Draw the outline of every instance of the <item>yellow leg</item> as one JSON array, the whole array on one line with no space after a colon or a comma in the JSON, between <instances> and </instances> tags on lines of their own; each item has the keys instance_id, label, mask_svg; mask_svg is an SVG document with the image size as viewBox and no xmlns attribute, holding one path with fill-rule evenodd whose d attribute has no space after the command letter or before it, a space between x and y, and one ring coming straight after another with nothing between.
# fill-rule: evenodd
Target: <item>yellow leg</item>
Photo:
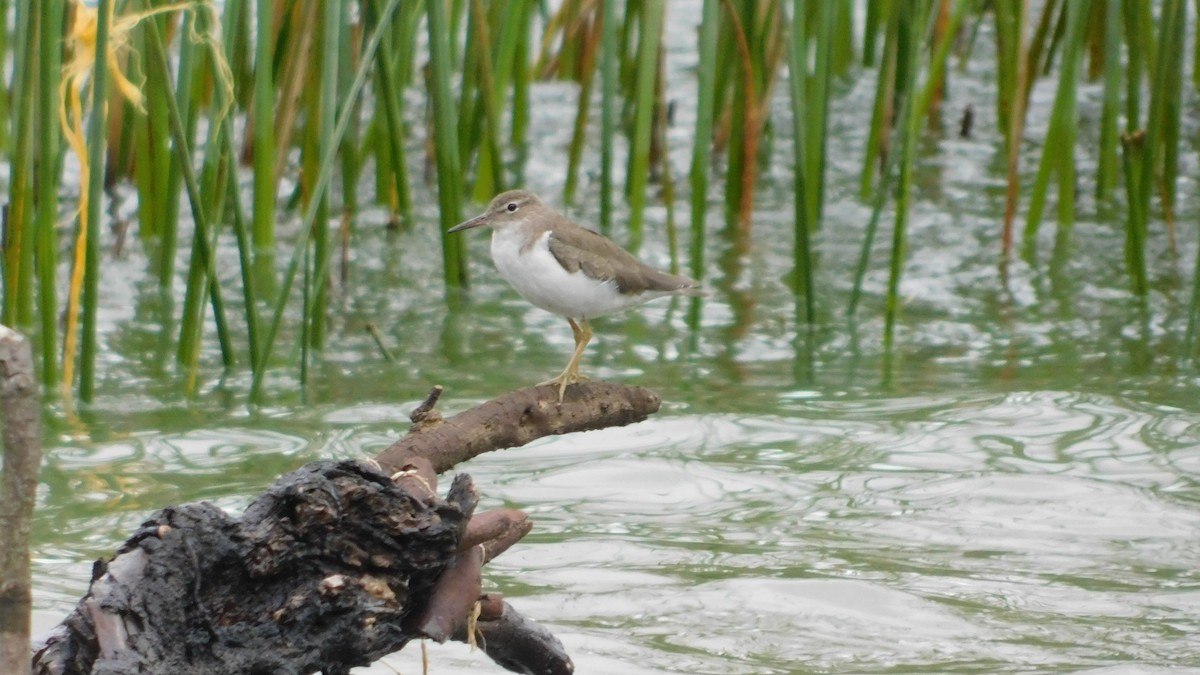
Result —
<instances>
[{"instance_id":1,"label":"yellow leg","mask_svg":"<svg viewBox=\"0 0 1200 675\"><path fill-rule=\"evenodd\" d=\"M590 325L585 318L578 325L573 318L568 318L575 340L575 350L564 371L557 377L539 384L544 385L559 385L559 402L562 402L566 386L569 384L586 380L587 378L579 373L579 364L586 347L593 335Z\"/></svg>"}]
</instances>

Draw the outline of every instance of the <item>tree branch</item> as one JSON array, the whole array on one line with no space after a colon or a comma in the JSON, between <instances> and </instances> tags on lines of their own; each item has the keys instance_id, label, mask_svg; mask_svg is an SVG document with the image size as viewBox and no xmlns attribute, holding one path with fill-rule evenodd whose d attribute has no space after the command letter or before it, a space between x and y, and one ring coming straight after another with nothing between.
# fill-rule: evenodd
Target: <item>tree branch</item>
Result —
<instances>
[{"instance_id":1,"label":"tree branch","mask_svg":"<svg viewBox=\"0 0 1200 675\"><path fill-rule=\"evenodd\" d=\"M544 385L513 391L446 420L430 419L430 408L424 404L418 410L423 413L410 434L380 453L376 459L386 472L403 470L414 457L428 459L436 473L442 473L462 462L489 451L521 446L542 437L630 424L644 420L659 409L661 398L649 389L599 382L585 382L567 387L565 400L559 404L557 386Z\"/></svg>"}]
</instances>

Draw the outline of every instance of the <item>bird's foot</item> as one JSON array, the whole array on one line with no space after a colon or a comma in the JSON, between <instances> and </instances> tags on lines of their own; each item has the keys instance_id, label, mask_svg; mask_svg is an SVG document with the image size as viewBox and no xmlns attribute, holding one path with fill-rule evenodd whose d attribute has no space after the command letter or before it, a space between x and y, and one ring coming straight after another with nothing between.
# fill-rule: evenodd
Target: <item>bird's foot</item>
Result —
<instances>
[{"instance_id":1,"label":"bird's foot","mask_svg":"<svg viewBox=\"0 0 1200 675\"><path fill-rule=\"evenodd\" d=\"M588 381L588 377L576 371L574 372L566 371L558 376L550 380L539 383L538 386L553 385L557 385L559 389L558 402L562 403L567 385L575 383Z\"/></svg>"}]
</instances>

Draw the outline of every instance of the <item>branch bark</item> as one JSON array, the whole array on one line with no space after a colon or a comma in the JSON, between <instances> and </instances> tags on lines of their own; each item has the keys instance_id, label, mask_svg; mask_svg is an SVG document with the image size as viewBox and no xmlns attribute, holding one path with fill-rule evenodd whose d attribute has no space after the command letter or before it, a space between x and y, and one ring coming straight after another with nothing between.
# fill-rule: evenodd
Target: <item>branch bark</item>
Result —
<instances>
[{"instance_id":1,"label":"branch bark","mask_svg":"<svg viewBox=\"0 0 1200 675\"><path fill-rule=\"evenodd\" d=\"M17 675L29 673L29 655L31 592L29 547L30 522L35 500L41 460L38 396L30 345L22 335L0 324L0 404L4 419L3 439L4 443L3 474L0 483L0 671Z\"/></svg>"},{"instance_id":2,"label":"branch bark","mask_svg":"<svg viewBox=\"0 0 1200 675\"><path fill-rule=\"evenodd\" d=\"M659 409L661 398L649 389L599 382L585 382L568 386L563 402L558 403L558 391L556 385L542 385L514 391L445 420L424 410L425 403L418 410L419 416L411 433L382 452L376 459L386 472L402 470L415 457L427 459L436 473L442 473L456 465L486 452L521 446L542 437L630 424L644 420ZM436 389L431 397L435 402L441 391Z\"/></svg>"}]
</instances>

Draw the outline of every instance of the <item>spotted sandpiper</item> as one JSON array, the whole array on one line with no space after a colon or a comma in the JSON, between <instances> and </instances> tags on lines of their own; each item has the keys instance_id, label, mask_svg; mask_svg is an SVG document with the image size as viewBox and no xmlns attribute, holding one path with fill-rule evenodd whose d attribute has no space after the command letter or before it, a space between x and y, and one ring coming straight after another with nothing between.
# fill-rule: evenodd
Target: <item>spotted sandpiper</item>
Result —
<instances>
[{"instance_id":1,"label":"spotted sandpiper","mask_svg":"<svg viewBox=\"0 0 1200 675\"><path fill-rule=\"evenodd\" d=\"M587 379L579 373L579 362L592 334L588 319L614 313L659 297L671 295L704 295L696 281L657 270L641 262L607 238L574 222L546 205L532 191L512 190L497 195L483 213L450 229L450 233L486 226L492 227L491 255L498 272L526 300L537 307L567 318L574 334L575 350L564 371L553 379L540 384L558 385L560 403L568 384Z\"/></svg>"}]
</instances>

